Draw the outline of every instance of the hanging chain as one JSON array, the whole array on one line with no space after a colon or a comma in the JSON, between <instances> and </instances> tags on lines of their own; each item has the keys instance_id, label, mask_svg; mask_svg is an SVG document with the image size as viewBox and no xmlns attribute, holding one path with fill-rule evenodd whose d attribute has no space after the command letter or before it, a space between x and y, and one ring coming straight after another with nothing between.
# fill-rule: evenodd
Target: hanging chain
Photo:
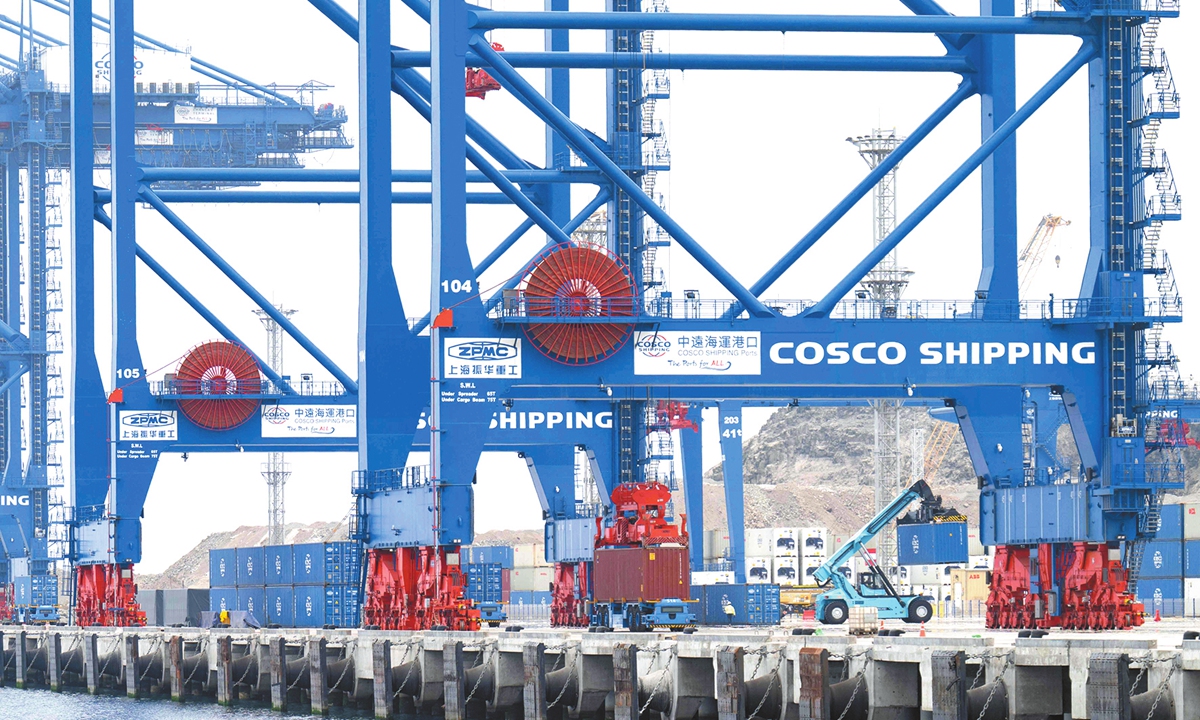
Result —
<instances>
[{"instance_id":1,"label":"hanging chain","mask_svg":"<svg viewBox=\"0 0 1200 720\"><path fill-rule=\"evenodd\" d=\"M861 654L866 656L866 663L863 668L856 674L856 683L851 695L837 720L844 720L852 707L855 699L861 688L864 683L866 669L873 660L871 653L873 651L869 649ZM848 652L844 660L846 666L848 669L851 657Z\"/></svg>"},{"instance_id":2,"label":"hanging chain","mask_svg":"<svg viewBox=\"0 0 1200 720\"><path fill-rule=\"evenodd\" d=\"M1003 676L1012 665L1015 654L1015 649L1006 654L1005 664L1001 669L993 683L993 686L988 695L982 708L977 720L984 720L989 706L994 697L997 690L1000 686L1004 684Z\"/></svg>"},{"instance_id":3,"label":"hanging chain","mask_svg":"<svg viewBox=\"0 0 1200 720\"><path fill-rule=\"evenodd\" d=\"M757 718L759 712L765 704L776 681L779 680L779 671L785 658L784 652L781 648L779 651L779 659L772 671L768 685L757 707L751 712L748 718Z\"/></svg>"},{"instance_id":4,"label":"hanging chain","mask_svg":"<svg viewBox=\"0 0 1200 720\"><path fill-rule=\"evenodd\" d=\"M581 648L576 648L572 656L571 664L566 673L566 679L563 684L562 688L554 701L547 706L547 710L555 707L563 698L569 685L579 658L582 654ZM567 652L564 650L562 656Z\"/></svg>"},{"instance_id":5,"label":"hanging chain","mask_svg":"<svg viewBox=\"0 0 1200 720\"><path fill-rule=\"evenodd\" d=\"M247 662L243 675L234 684L235 686L242 685L248 676L252 667L257 666L257 658L252 662ZM256 636L251 639L251 643L248 647L248 651L245 657L250 657L254 655L257 650L259 642L257 636Z\"/></svg>"},{"instance_id":6,"label":"hanging chain","mask_svg":"<svg viewBox=\"0 0 1200 720\"><path fill-rule=\"evenodd\" d=\"M204 635L201 639L196 653L191 657L195 658L199 658L202 654L206 652L208 643L208 636ZM201 663L197 660L187 678L184 679L183 684L185 685L190 682L191 682Z\"/></svg>"},{"instance_id":7,"label":"hanging chain","mask_svg":"<svg viewBox=\"0 0 1200 720\"><path fill-rule=\"evenodd\" d=\"M353 661L352 657L357 648L357 641L352 641L343 648L343 658L344 662L342 671L337 681L331 687L336 690L340 685Z\"/></svg>"},{"instance_id":8,"label":"hanging chain","mask_svg":"<svg viewBox=\"0 0 1200 720\"><path fill-rule=\"evenodd\" d=\"M1145 657L1137 659L1141 661L1138 674L1131 685L1131 689L1129 695L1131 699L1136 694L1137 690L1149 667L1154 662L1151 655L1146 655Z\"/></svg>"},{"instance_id":9,"label":"hanging chain","mask_svg":"<svg viewBox=\"0 0 1200 720\"><path fill-rule=\"evenodd\" d=\"M663 682L669 674L664 667L660 674L659 679L655 686L652 690L646 702L641 708L639 712L639 716L645 713L653 701L657 693L661 688ZM664 649L660 648L655 651L655 660L656 662Z\"/></svg>"},{"instance_id":10,"label":"hanging chain","mask_svg":"<svg viewBox=\"0 0 1200 720\"><path fill-rule=\"evenodd\" d=\"M481 684L482 680L498 651L494 648L487 648L482 652L480 657L483 659L482 668L473 687L464 702L464 707L471 702Z\"/></svg>"},{"instance_id":11,"label":"hanging chain","mask_svg":"<svg viewBox=\"0 0 1200 720\"><path fill-rule=\"evenodd\" d=\"M1178 656L1168 659L1171 663L1166 676L1159 686L1152 704L1146 716L1145 720L1152 720L1153 717L1163 693L1168 687L1170 680L1178 666L1179 661Z\"/></svg>"},{"instance_id":12,"label":"hanging chain","mask_svg":"<svg viewBox=\"0 0 1200 720\"><path fill-rule=\"evenodd\" d=\"M394 700L398 697L410 678L412 671L415 666L415 662L419 653L414 655L412 659L408 660L408 652L417 644L418 638L412 636L405 645L405 651L401 659L401 664L408 664L408 668L402 681L398 687L394 691L392 698Z\"/></svg>"}]
</instances>

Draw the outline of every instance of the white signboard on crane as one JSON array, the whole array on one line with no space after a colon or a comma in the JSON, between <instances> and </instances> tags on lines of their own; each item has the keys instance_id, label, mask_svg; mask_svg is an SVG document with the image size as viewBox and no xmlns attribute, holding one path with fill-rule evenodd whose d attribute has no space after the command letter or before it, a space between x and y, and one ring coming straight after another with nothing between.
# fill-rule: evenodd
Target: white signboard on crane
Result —
<instances>
[{"instance_id":1,"label":"white signboard on crane","mask_svg":"<svg viewBox=\"0 0 1200 720\"><path fill-rule=\"evenodd\" d=\"M191 58L190 54L143 48L135 48L135 82L147 85L152 82L160 85L166 83L174 84L181 83L185 86L197 80L191 68ZM70 55L68 46L57 46L44 49L39 61L45 74L46 82L56 86L61 91L70 91ZM108 43L93 43L93 92L108 93L110 88L110 57Z\"/></svg>"},{"instance_id":2,"label":"white signboard on crane","mask_svg":"<svg viewBox=\"0 0 1200 720\"><path fill-rule=\"evenodd\" d=\"M261 429L263 438L327 437L344 438L353 438L357 436L356 405L289 405L279 404L263 406L261 413Z\"/></svg>"},{"instance_id":3,"label":"white signboard on crane","mask_svg":"<svg viewBox=\"0 0 1200 720\"><path fill-rule=\"evenodd\" d=\"M761 332L706 331L702 332L660 330L636 333L634 339L634 371L636 375L761 375Z\"/></svg>"}]
</instances>

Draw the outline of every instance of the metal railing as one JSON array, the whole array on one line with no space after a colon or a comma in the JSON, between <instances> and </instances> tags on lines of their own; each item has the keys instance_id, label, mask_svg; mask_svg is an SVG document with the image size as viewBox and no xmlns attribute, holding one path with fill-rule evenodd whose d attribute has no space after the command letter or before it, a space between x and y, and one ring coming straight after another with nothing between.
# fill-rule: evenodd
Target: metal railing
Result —
<instances>
[{"instance_id":1,"label":"metal railing","mask_svg":"<svg viewBox=\"0 0 1200 720\"><path fill-rule=\"evenodd\" d=\"M423 487L431 485L430 467L426 465L378 470L357 470L352 472L352 494L361 495L392 490Z\"/></svg>"},{"instance_id":2,"label":"metal railing","mask_svg":"<svg viewBox=\"0 0 1200 720\"><path fill-rule=\"evenodd\" d=\"M1075 15L1098 14L1110 14L1108 15L1178 13L1180 9L1180 0L1107 0L1102 3L1083 2L1079 0L1025 0L1025 15L1043 14L1050 13Z\"/></svg>"},{"instance_id":3,"label":"metal railing","mask_svg":"<svg viewBox=\"0 0 1200 720\"><path fill-rule=\"evenodd\" d=\"M196 396L283 396L287 394L282 387L267 379L243 381L229 381L222 379L204 381L196 380L167 379L149 382L151 395L167 397L183 396L187 397ZM295 380L284 376L294 394L302 396L325 397L346 395L345 387L339 382L333 381Z\"/></svg>"},{"instance_id":4,"label":"metal railing","mask_svg":"<svg viewBox=\"0 0 1200 720\"><path fill-rule=\"evenodd\" d=\"M828 314L831 319L864 320L962 320L1006 322L1015 320L1070 321L1103 321L1115 318L1169 318L1182 316L1182 298L1177 295L1154 298L1096 298L1016 301L954 300L879 301L861 298L839 301ZM596 322L621 324L666 319L720 319L732 314L740 320L749 317L736 300L663 297L640 299L629 297L601 298L527 298L521 290L508 292L490 314L495 319L536 323ZM798 317L816 305L813 300L765 300L764 304L783 317Z\"/></svg>"}]
</instances>

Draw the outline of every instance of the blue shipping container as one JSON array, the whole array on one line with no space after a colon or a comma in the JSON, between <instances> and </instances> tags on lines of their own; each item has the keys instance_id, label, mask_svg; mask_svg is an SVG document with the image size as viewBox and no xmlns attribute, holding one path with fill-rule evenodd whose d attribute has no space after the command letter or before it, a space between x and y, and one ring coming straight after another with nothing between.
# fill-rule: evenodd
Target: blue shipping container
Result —
<instances>
[{"instance_id":1,"label":"blue shipping container","mask_svg":"<svg viewBox=\"0 0 1200 720\"><path fill-rule=\"evenodd\" d=\"M1157 611L1164 616L1174 616L1182 614L1183 608L1183 579L1175 578L1139 579L1137 590L1138 599L1144 604L1146 612L1152 615Z\"/></svg>"},{"instance_id":2,"label":"blue shipping container","mask_svg":"<svg viewBox=\"0 0 1200 720\"><path fill-rule=\"evenodd\" d=\"M552 601L552 592L548 591L533 591L531 594L531 598L532 604L539 605L550 605Z\"/></svg>"},{"instance_id":3,"label":"blue shipping container","mask_svg":"<svg viewBox=\"0 0 1200 720\"><path fill-rule=\"evenodd\" d=\"M473 563L480 563L497 564L504 569L512 569L514 565L514 557L513 548L509 546L478 546L470 548L468 562Z\"/></svg>"},{"instance_id":4,"label":"blue shipping container","mask_svg":"<svg viewBox=\"0 0 1200 720\"><path fill-rule=\"evenodd\" d=\"M1183 551L1184 545L1180 540L1154 540L1146 543L1140 570L1140 578L1181 578L1184 573Z\"/></svg>"},{"instance_id":5,"label":"blue shipping container","mask_svg":"<svg viewBox=\"0 0 1200 720\"><path fill-rule=\"evenodd\" d=\"M265 552L263 547L253 547L249 548L240 548L236 549L237 567L236 585L240 586L255 587L260 588L266 584L265 565Z\"/></svg>"},{"instance_id":6,"label":"blue shipping container","mask_svg":"<svg viewBox=\"0 0 1200 720\"><path fill-rule=\"evenodd\" d=\"M723 584L708 586L692 586L691 595L699 601L696 605L697 623L704 625L777 625L780 619L779 586L772 584L756 584L744 585ZM730 619L724 610L724 600L728 600L734 611L734 616Z\"/></svg>"},{"instance_id":7,"label":"blue shipping container","mask_svg":"<svg viewBox=\"0 0 1200 720\"><path fill-rule=\"evenodd\" d=\"M210 610L214 612L219 612L223 610L233 611L238 609L237 598L237 589L233 587L215 587L210 589Z\"/></svg>"},{"instance_id":8,"label":"blue shipping container","mask_svg":"<svg viewBox=\"0 0 1200 720\"><path fill-rule=\"evenodd\" d=\"M325 602L326 598L325 587L321 585L309 585L294 587L295 623L296 627L320 628L327 623Z\"/></svg>"},{"instance_id":9,"label":"blue shipping container","mask_svg":"<svg viewBox=\"0 0 1200 720\"><path fill-rule=\"evenodd\" d=\"M966 523L930 523L926 524L905 524L897 526L899 565L926 564L938 564L958 562L967 562L969 557L966 527Z\"/></svg>"},{"instance_id":10,"label":"blue shipping container","mask_svg":"<svg viewBox=\"0 0 1200 720\"><path fill-rule=\"evenodd\" d=\"M31 578L27 576L25 577L19 577L15 578L13 583L14 589L13 600L15 605L30 605L34 604Z\"/></svg>"},{"instance_id":11,"label":"blue shipping container","mask_svg":"<svg viewBox=\"0 0 1200 720\"><path fill-rule=\"evenodd\" d=\"M324 545L320 543L309 543L293 545L294 559L294 585L325 585L327 581L326 560Z\"/></svg>"},{"instance_id":12,"label":"blue shipping container","mask_svg":"<svg viewBox=\"0 0 1200 720\"><path fill-rule=\"evenodd\" d=\"M237 592L237 610L243 610L252 615L254 619L261 623L267 622L266 603L266 593L264 587L238 587Z\"/></svg>"},{"instance_id":13,"label":"blue shipping container","mask_svg":"<svg viewBox=\"0 0 1200 720\"><path fill-rule=\"evenodd\" d=\"M1195 578L1200 576L1200 540L1188 540L1183 541L1184 553L1184 577Z\"/></svg>"},{"instance_id":14,"label":"blue shipping container","mask_svg":"<svg viewBox=\"0 0 1200 720\"><path fill-rule=\"evenodd\" d=\"M279 624L285 627L292 627L295 623L294 593L292 586L275 586L266 588L266 622Z\"/></svg>"},{"instance_id":15,"label":"blue shipping container","mask_svg":"<svg viewBox=\"0 0 1200 720\"><path fill-rule=\"evenodd\" d=\"M1157 539L1170 540L1183 538L1183 506L1179 504L1164 504L1161 509L1161 523L1160 528L1156 536Z\"/></svg>"},{"instance_id":16,"label":"blue shipping container","mask_svg":"<svg viewBox=\"0 0 1200 720\"><path fill-rule=\"evenodd\" d=\"M534 591L511 591L509 603L515 605L530 605L534 604L533 599Z\"/></svg>"},{"instance_id":17,"label":"blue shipping container","mask_svg":"<svg viewBox=\"0 0 1200 720\"><path fill-rule=\"evenodd\" d=\"M294 553L292 547L287 545L279 545L275 546L266 546L265 551L265 576L267 585L291 585L293 581Z\"/></svg>"},{"instance_id":18,"label":"blue shipping container","mask_svg":"<svg viewBox=\"0 0 1200 720\"><path fill-rule=\"evenodd\" d=\"M236 585L237 550L232 548L209 550L209 587L232 587Z\"/></svg>"}]
</instances>

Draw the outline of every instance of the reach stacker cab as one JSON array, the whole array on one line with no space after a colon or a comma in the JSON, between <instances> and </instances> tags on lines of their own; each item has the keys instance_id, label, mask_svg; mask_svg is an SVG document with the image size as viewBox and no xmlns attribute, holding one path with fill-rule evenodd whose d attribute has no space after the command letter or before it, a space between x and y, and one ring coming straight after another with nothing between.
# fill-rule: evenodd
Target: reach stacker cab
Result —
<instances>
[{"instance_id":1,"label":"reach stacker cab","mask_svg":"<svg viewBox=\"0 0 1200 720\"><path fill-rule=\"evenodd\" d=\"M926 522L941 517L958 515L957 510L942 508L940 496L934 496L926 481L918 480L873 518L844 545L817 568L814 577L817 583L831 588L817 596L815 603L815 617L824 624L841 624L847 621L851 607L876 607L879 619L899 619L911 623L925 622L931 619L933 612L933 599L923 595L900 595L878 565L866 550L867 544L889 524L901 516L912 502L921 500L920 509L916 511L919 521ZM838 569L849 562L856 553L864 558L869 571L860 574L859 582L856 586Z\"/></svg>"}]
</instances>

